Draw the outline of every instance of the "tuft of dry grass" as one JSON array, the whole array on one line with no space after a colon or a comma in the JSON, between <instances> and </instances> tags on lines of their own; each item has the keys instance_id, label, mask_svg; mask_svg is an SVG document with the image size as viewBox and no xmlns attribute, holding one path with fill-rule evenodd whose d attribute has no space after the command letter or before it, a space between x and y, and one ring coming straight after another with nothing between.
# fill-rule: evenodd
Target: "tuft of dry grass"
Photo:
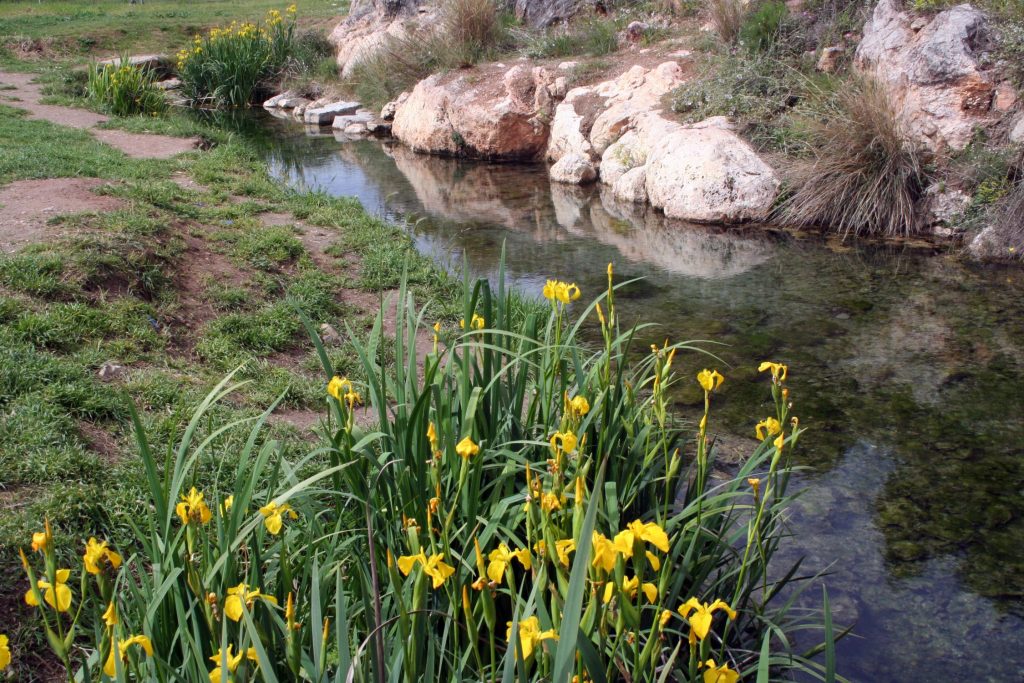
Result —
<instances>
[{"instance_id":1,"label":"tuft of dry grass","mask_svg":"<svg viewBox=\"0 0 1024 683\"><path fill-rule=\"evenodd\" d=\"M883 86L872 80L862 78L851 80L837 93L826 100L821 110L806 120L809 155L793 162L786 175L793 193L782 204L779 213L782 220L801 226L817 226L842 235L909 236L919 229L915 208L926 184L922 150L908 139L899 123L893 106Z\"/></svg>"},{"instance_id":2,"label":"tuft of dry grass","mask_svg":"<svg viewBox=\"0 0 1024 683\"><path fill-rule=\"evenodd\" d=\"M725 41L731 44L737 42L746 13L744 3L740 0L709 0L708 9L710 19L718 35Z\"/></svg>"},{"instance_id":3,"label":"tuft of dry grass","mask_svg":"<svg viewBox=\"0 0 1024 683\"><path fill-rule=\"evenodd\" d=\"M451 51L451 61L457 62L457 66L470 66L493 52L502 41L503 29L494 0L445 0L441 6L441 30Z\"/></svg>"}]
</instances>

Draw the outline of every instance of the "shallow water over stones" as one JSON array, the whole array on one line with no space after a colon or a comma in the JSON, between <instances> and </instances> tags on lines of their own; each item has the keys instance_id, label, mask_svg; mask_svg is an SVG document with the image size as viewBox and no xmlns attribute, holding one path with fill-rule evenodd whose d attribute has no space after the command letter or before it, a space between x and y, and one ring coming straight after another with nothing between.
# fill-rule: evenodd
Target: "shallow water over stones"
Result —
<instances>
[{"instance_id":1,"label":"shallow water over stones","mask_svg":"<svg viewBox=\"0 0 1024 683\"><path fill-rule=\"evenodd\" d=\"M613 260L620 278L645 277L620 291L622 318L652 320L662 325L648 341L706 339L726 344L712 347L728 380L712 408L715 425L741 443L770 404L766 383L756 380L756 363L765 358L786 362L801 424L810 428L799 449L806 489L794 513L792 558L805 554L805 571L830 570L827 583L839 623L856 622L855 635L839 644L840 672L853 681L957 680L1024 681L1024 271L962 264L951 257L898 247L838 247L760 229L721 229L680 225L645 207L620 204L600 190L551 185L543 167L465 162L427 157L374 141L340 142L331 137L308 137L295 125L267 122L258 132L274 173L295 184L359 198L368 210L407 224L419 248L455 269L465 260L477 275L493 274L503 242L512 279L525 289L538 292L547 276L577 281L587 297L604 288L605 264ZM676 406L686 415L701 399L697 385L683 380ZM687 372L714 361L694 355L677 364Z\"/></svg>"}]
</instances>

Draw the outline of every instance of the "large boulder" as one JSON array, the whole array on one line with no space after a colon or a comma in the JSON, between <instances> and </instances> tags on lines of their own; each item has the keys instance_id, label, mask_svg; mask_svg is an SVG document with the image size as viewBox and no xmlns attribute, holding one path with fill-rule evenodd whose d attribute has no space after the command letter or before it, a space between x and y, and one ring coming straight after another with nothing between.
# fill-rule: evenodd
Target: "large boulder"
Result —
<instances>
[{"instance_id":1,"label":"large boulder","mask_svg":"<svg viewBox=\"0 0 1024 683\"><path fill-rule=\"evenodd\" d=\"M992 75L983 63L983 56L991 38L984 13L968 4L955 6L938 14L929 21L902 11L898 0L880 0L864 29L864 36L855 54L855 66L883 83L892 98L897 113L907 133L933 151L961 150L971 141L975 128L990 124L997 118L992 111L996 86Z\"/></svg>"},{"instance_id":2,"label":"large boulder","mask_svg":"<svg viewBox=\"0 0 1024 683\"><path fill-rule=\"evenodd\" d=\"M622 135L634 125L638 117L662 110L662 102L665 96L684 81L683 70L677 62L666 62L650 70L637 64L616 78L593 86L576 88L568 92L564 101L556 107L546 158L556 162L567 153L590 155L596 160Z\"/></svg>"},{"instance_id":3,"label":"large boulder","mask_svg":"<svg viewBox=\"0 0 1024 683\"><path fill-rule=\"evenodd\" d=\"M580 185L593 182L596 178L597 172L588 156L572 153L564 156L550 168L550 177L552 181L562 183Z\"/></svg>"},{"instance_id":4,"label":"large boulder","mask_svg":"<svg viewBox=\"0 0 1024 683\"><path fill-rule=\"evenodd\" d=\"M400 141L417 151L437 154L494 159L537 159L543 152L547 141L552 102L547 89L552 77L540 66L533 69L520 65L506 71L498 64L474 72L470 77L465 74L438 74L421 81L395 111L393 133Z\"/></svg>"},{"instance_id":5,"label":"large boulder","mask_svg":"<svg viewBox=\"0 0 1024 683\"><path fill-rule=\"evenodd\" d=\"M587 5L593 5L593 0L514 0L513 7L517 19L535 28L542 28L571 17Z\"/></svg>"},{"instance_id":6,"label":"large boulder","mask_svg":"<svg viewBox=\"0 0 1024 683\"><path fill-rule=\"evenodd\" d=\"M352 4L348 16L336 26L329 37L336 49L336 61L342 77L349 77L360 61L372 56L387 45L389 41L405 39L424 26L428 26L436 21L436 12L420 0L355 0Z\"/></svg>"},{"instance_id":7,"label":"large boulder","mask_svg":"<svg viewBox=\"0 0 1024 683\"><path fill-rule=\"evenodd\" d=\"M774 170L760 158L748 144L731 131L716 127L681 127L677 131L660 140L657 145L652 145L644 168L647 197L652 206L663 210L666 216L699 223L734 223L765 220L778 194L780 181Z\"/></svg>"}]
</instances>

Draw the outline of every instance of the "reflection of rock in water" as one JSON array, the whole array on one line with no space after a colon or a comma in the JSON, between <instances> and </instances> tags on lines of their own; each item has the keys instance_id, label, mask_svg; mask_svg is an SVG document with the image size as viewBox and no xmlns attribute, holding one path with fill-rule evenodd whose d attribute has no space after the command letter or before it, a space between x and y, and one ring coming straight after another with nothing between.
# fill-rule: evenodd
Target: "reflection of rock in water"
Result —
<instances>
[{"instance_id":1,"label":"reflection of rock in water","mask_svg":"<svg viewBox=\"0 0 1024 683\"><path fill-rule=\"evenodd\" d=\"M391 150L395 164L411 185L424 211L447 220L472 224L489 223L521 232L532 233L536 239L545 240L556 238L558 231L550 219L550 204L547 198L549 181L542 173L525 171L520 166L476 163L417 154L403 147L396 147Z\"/></svg>"},{"instance_id":2,"label":"reflection of rock in water","mask_svg":"<svg viewBox=\"0 0 1024 683\"><path fill-rule=\"evenodd\" d=\"M632 261L652 264L676 274L703 279L729 278L745 272L767 261L773 255L774 247L769 237L687 224L671 220L649 206L623 202L615 200L607 186L601 189L599 197L578 188L552 184L551 191L557 220L565 228L576 235L592 235L602 242L615 247L623 256Z\"/></svg>"}]
</instances>

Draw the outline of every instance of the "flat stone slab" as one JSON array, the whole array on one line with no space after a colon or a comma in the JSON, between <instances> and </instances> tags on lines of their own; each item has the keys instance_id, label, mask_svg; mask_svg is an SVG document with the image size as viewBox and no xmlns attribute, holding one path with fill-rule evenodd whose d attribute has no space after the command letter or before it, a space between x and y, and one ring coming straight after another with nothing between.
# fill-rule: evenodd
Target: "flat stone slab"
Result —
<instances>
[{"instance_id":1,"label":"flat stone slab","mask_svg":"<svg viewBox=\"0 0 1024 683\"><path fill-rule=\"evenodd\" d=\"M132 66L137 67L146 67L155 69L160 68L167 58L163 55L157 54L146 54L144 55L132 55L127 58L127 63ZM110 65L117 66L121 66L122 61L122 57L114 57L101 60L97 63L104 66Z\"/></svg>"},{"instance_id":2,"label":"flat stone slab","mask_svg":"<svg viewBox=\"0 0 1024 683\"><path fill-rule=\"evenodd\" d=\"M364 125L374 120L376 116L368 110L361 110L352 114L341 116L336 116L333 121L333 127L337 129L344 129L353 124L360 124Z\"/></svg>"},{"instance_id":3,"label":"flat stone slab","mask_svg":"<svg viewBox=\"0 0 1024 683\"><path fill-rule=\"evenodd\" d=\"M304 113L304 121L311 124L328 125L333 123L336 117L350 115L356 112L360 107L359 102L351 102L341 101L314 108L307 108Z\"/></svg>"}]
</instances>

